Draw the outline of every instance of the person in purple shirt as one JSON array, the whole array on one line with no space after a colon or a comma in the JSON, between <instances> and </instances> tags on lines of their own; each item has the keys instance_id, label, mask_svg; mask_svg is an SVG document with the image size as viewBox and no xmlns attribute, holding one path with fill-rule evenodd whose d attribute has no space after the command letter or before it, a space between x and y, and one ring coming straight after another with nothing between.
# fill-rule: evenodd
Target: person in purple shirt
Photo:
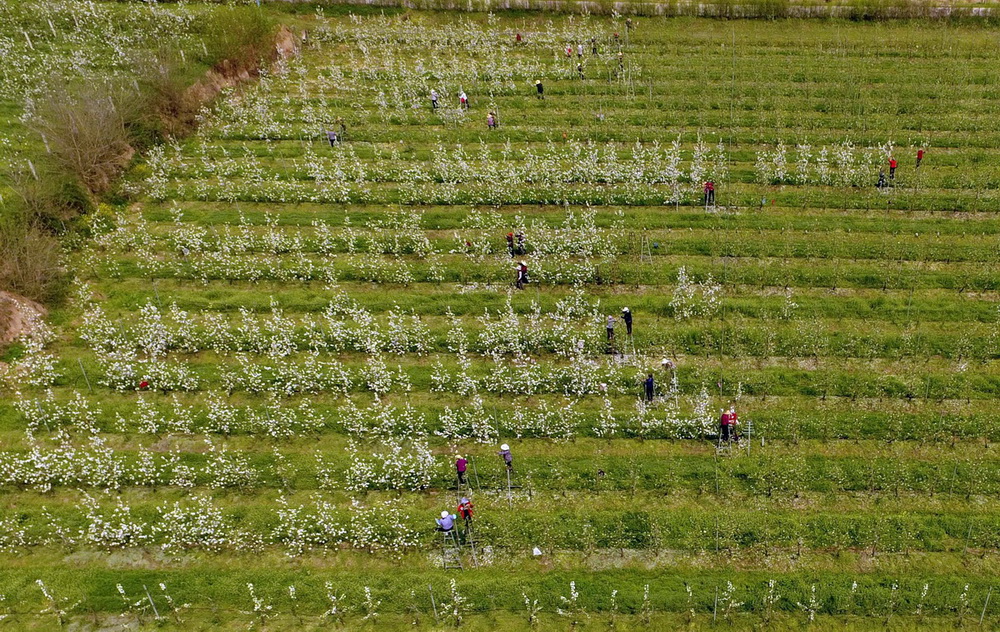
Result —
<instances>
[{"instance_id":1,"label":"person in purple shirt","mask_svg":"<svg viewBox=\"0 0 1000 632\"><path fill-rule=\"evenodd\" d=\"M442 511L440 519L436 519L437 527L437 531L448 532L454 528L456 516L446 511Z\"/></svg>"},{"instance_id":2,"label":"person in purple shirt","mask_svg":"<svg viewBox=\"0 0 1000 632\"><path fill-rule=\"evenodd\" d=\"M464 457L460 455L456 455L455 465L458 477L459 484L465 484L466 481L465 476L467 469L467 461Z\"/></svg>"},{"instance_id":3,"label":"person in purple shirt","mask_svg":"<svg viewBox=\"0 0 1000 632\"><path fill-rule=\"evenodd\" d=\"M509 448L509 445L505 444L501 444L501 450L497 454L502 457L508 470L512 470L512 455Z\"/></svg>"}]
</instances>

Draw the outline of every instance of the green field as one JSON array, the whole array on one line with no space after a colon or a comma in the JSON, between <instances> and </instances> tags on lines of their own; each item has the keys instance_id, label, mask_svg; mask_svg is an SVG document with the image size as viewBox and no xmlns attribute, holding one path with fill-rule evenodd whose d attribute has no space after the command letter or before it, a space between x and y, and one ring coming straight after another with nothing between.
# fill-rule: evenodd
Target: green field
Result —
<instances>
[{"instance_id":1,"label":"green field","mask_svg":"<svg viewBox=\"0 0 1000 632\"><path fill-rule=\"evenodd\" d=\"M1000 463L995 405L1000 396L1000 82L997 29L974 21L728 20L467 12L265 8L304 39L300 53L206 108L197 133L150 150L66 244L72 297L0 358L0 629L490 629L989 630L1000 627ZM99 3L88 9L113 37L78 44L97 60L108 43L147 49L140 9L196 60L201 43L194 24L213 7ZM7 24L23 23L26 37L0 39L23 60L69 67L84 10L60 4L52 16L0 11ZM464 495L475 502L474 532L458 549L443 545L433 520ZM12 165L40 141L21 129L22 98L0 100ZM743 442L719 444L718 414L732 404L740 414ZM469 457L468 484L456 486L454 455ZM506 233L524 232L526 254L508 254ZM531 282L515 290L514 263L524 259ZM334 147L325 138L340 117L347 135ZM511 477L496 451L505 442L515 458ZM655 400L643 402L643 380L653 373ZM625 336L624 307L634 314L634 337ZM715 181L716 205L702 199L707 180ZM607 316L616 316L614 342L605 335ZM88 73L125 72L95 62Z\"/></svg>"}]
</instances>

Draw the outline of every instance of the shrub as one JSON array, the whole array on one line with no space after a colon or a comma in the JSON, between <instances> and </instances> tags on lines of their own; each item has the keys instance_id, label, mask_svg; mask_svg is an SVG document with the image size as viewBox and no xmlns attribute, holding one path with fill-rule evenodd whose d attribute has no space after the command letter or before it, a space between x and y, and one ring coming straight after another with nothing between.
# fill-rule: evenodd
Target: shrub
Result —
<instances>
[{"instance_id":1,"label":"shrub","mask_svg":"<svg viewBox=\"0 0 1000 632\"><path fill-rule=\"evenodd\" d=\"M0 215L0 287L37 301L49 301L55 299L62 292L65 282L59 263L60 251L57 239L51 234L28 222L21 214ZM4 317L0 313L0 321Z\"/></svg>"}]
</instances>

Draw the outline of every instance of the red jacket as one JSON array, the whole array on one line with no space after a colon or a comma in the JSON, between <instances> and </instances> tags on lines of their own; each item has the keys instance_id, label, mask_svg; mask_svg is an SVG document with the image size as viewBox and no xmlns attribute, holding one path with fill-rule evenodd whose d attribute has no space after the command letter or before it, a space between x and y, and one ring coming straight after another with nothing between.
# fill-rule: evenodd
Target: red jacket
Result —
<instances>
[{"instance_id":1,"label":"red jacket","mask_svg":"<svg viewBox=\"0 0 1000 632\"><path fill-rule=\"evenodd\" d=\"M917 156L918 160L922 159L924 154L924 150L920 149L919 151L918 149Z\"/></svg>"},{"instance_id":2,"label":"red jacket","mask_svg":"<svg viewBox=\"0 0 1000 632\"><path fill-rule=\"evenodd\" d=\"M896 168L897 166L897 161L894 159L890 159L889 164L890 168Z\"/></svg>"},{"instance_id":3,"label":"red jacket","mask_svg":"<svg viewBox=\"0 0 1000 632\"><path fill-rule=\"evenodd\" d=\"M727 411L722 413L721 420L721 426L728 426L732 424L732 415Z\"/></svg>"}]
</instances>

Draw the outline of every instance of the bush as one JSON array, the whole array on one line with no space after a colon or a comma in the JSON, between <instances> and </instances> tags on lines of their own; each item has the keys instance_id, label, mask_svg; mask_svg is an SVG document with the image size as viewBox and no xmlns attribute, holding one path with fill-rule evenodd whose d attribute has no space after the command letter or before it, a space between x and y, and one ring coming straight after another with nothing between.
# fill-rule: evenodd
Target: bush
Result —
<instances>
[{"instance_id":1,"label":"bush","mask_svg":"<svg viewBox=\"0 0 1000 632\"><path fill-rule=\"evenodd\" d=\"M218 66L224 62L228 68L223 70L256 70L261 60L270 58L273 50L275 25L260 9L252 7L233 7L216 8L206 18L204 30L208 57L202 60L210 66Z\"/></svg>"},{"instance_id":2,"label":"bush","mask_svg":"<svg viewBox=\"0 0 1000 632\"><path fill-rule=\"evenodd\" d=\"M61 85L45 97L33 123L37 132L44 136L51 151L52 158L58 166L76 178L91 194L100 194L110 187L114 179L129 162L134 153L127 124L129 117L127 105L113 96L116 91L100 85L78 83Z\"/></svg>"},{"instance_id":3,"label":"bush","mask_svg":"<svg viewBox=\"0 0 1000 632\"><path fill-rule=\"evenodd\" d=\"M58 241L53 235L32 224L21 214L10 213L5 215L0 215L0 287L37 301L43 302L55 300L64 292L66 281L60 265L60 249Z\"/></svg>"}]
</instances>

